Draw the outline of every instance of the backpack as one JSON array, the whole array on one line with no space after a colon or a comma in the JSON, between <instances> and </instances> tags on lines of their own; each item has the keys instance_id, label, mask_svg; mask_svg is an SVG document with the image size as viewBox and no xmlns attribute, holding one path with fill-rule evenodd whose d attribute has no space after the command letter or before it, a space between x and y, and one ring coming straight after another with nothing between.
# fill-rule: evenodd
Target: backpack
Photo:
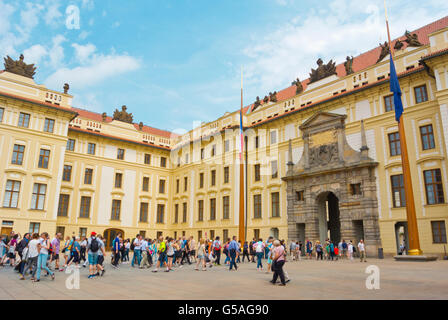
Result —
<instances>
[{"instance_id":1,"label":"backpack","mask_svg":"<svg viewBox=\"0 0 448 320\"><path fill-rule=\"evenodd\" d=\"M217 250L221 250L221 246L220 242L217 242L217 244L214 248L214 250L219 251Z\"/></svg>"},{"instance_id":2,"label":"backpack","mask_svg":"<svg viewBox=\"0 0 448 320\"><path fill-rule=\"evenodd\" d=\"M16 249L19 254L23 254L22 253L24 249L27 245L27 243L26 239L24 239L20 241L16 248Z\"/></svg>"},{"instance_id":3,"label":"backpack","mask_svg":"<svg viewBox=\"0 0 448 320\"><path fill-rule=\"evenodd\" d=\"M53 253L53 246L50 241L50 245L48 251L48 255L52 255Z\"/></svg>"},{"instance_id":4,"label":"backpack","mask_svg":"<svg viewBox=\"0 0 448 320\"><path fill-rule=\"evenodd\" d=\"M99 243L97 239L96 238L92 238L90 246L90 251L94 252L94 253L98 251L99 249Z\"/></svg>"},{"instance_id":5,"label":"backpack","mask_svg":"<svg viewBox=\"0 0 448 320\"><path fill-rule=\"evenodd\" d=\"M130 250L133 251L134 251L135 246L134 241L135 243L135 238L134 238L131 243Z\"/></svg>"},{"instance_id":6,"label":"backpack","mask_svg":"<svg viewBox=\"0 0 448 320\"><path fill-rule=\"evenodd\" d=\"M258 243L257 243L256 247L256 251L257 253L261 253L263 252L263 248L262 244Z\"/></svg>"},{"instance_id":7,"label":"backpack","mask_svg":"<svg viewBox=\"0 0 448 320\"><path fill-rule=\"evenodd\" d=\"M336 255L340 254L339 253L339 250L336 246L334 249L335 256Z\"/></svg>"}]
</instances>

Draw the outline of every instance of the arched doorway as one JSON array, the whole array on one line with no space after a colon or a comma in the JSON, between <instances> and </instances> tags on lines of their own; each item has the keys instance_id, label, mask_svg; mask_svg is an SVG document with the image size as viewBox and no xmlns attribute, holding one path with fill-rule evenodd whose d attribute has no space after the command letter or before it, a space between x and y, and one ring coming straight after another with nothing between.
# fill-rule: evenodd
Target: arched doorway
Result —
<instances>
[{"instance_id":1,"label":"arched doorway","mask_svg":"<svg viewBox=\"0 0 448 320\"><path fill-rule=\"evenodd\" d=\"M114 240L119 232L120 234L121 232L123 240L125 235L123 230L117 229L106 229L104 232L105 245L105 249L108 250L110 250L111 249L113 240Z\"/></svg>"},{"instance_id":2,"label":"arched doorway","mask_svg":"<svg viewBox=\"0 0 448 320\"><path fill-rule=\"evenodd\" d=\"M319 224L319 237L321 242L326 241L324 240L329 239L335 244L339 243L341 239L341 228L340 219L339 204L339 200L335 194L331 192L324 192L319 194L316 200L318 206L319 214L318 212Z\"/></svg>"}]
</instances>

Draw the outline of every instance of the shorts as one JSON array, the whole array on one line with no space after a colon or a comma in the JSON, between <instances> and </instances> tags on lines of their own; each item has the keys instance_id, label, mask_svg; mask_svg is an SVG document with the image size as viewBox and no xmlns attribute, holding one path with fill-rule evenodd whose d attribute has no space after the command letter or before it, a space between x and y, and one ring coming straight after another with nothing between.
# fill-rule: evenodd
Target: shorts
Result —
<instances>
[{"instance_id":1,"label":"shorts","mask_svg":"<svg viewBox=\"0 0 448 320\"><path fill-rule=\"evenodd\" d=\"M272 264L272 260L273 259L269 258L268 257L267 264Z\"/></svg>"},{"instance_id":2,"label":"shorts","mask_svg":"<svg viewBox=\"0 0 448 320\"><path fill-rule=\"evenodd\" d=\"M197 256L198 260L200 260L204 259L204 255L199 255Z\"/></svg>"},{"instance_id":3,"label":"shorts","mask_svg":"<svg viewBox=\"0 0 448 320\"><path fill-rule=\"evenodd\" d=\"M15 259L15 253L13 253L9 252L7 255L7 257L11 259Z\"/></svg>"},{"instance_id":4,"label":"shorts","mask_svg":"<svg viewBox=\"0 0 448 320\"><path fill-rule=\"evenodd\" d=\"M165 262L166 258L166 253L164 252L162 252L159 254L158 261L161 263Z\"/></svg>"},{"instance_id":5,"label":"shorts","mask_svg":"<svg viewBox=\"0 0 448 320\"><path fill-rule=\"evenodd\" d=\"M196 250L191 250L189 254L192 256L195 256L196 254Z\"/></svg>"},{"instance_id":6,"label":"shorts","mask_svg":"<svg viewBox=\"0 0 448 320\"><path fill-rule=\"evenodd\" d=\"M88 261L90 265L97 265L98 263L98 257L99 257L98 253L90 253L89 251L88 256Z\"/></svg>"},{"instance_id":7,"label":"shorts","mask_svg":"<svg viewBox=\"0 0 448 320\"><path fill-rule=\"evenodd\" d=\"M59 254L52 254L52 259L55 260L59 260Z\"/></svg>"},{"instance_id":8,"label":"shorts","mask_svg":"<svg viewBox=\"0 0 448 320\"><path fill-rule=\"evenodd\" d=\"M102 255L98 255L98 258L97 265L103 265L104 260L104 256Z\"/></svg>"},{"instance_id":9,"label":"shorts","mask_svg":"<svg viewBox=\"0 0 448 320\"><path fill-rule=\"evenodd\" d=\"M174 256L174 254L170 255L168 255L168 258L173 258Z\"/></svg>"}]
</instances>

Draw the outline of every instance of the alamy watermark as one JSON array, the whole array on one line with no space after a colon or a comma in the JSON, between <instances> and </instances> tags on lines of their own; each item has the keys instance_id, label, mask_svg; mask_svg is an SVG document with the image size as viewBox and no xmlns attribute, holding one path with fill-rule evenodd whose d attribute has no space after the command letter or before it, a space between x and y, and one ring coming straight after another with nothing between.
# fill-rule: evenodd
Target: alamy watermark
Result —
<instances>
[{"instance_id":1,"label":"alamy watermark","mask_svg":"<svg viewBox=\"0 0 448 320\"><path fill-rule=\"evenodd\" d=\"M378 266L374 265L370 265L366 268L365 273L370 275L366 278L365 285L366 285L366 289L371 290L379 290L380 288L380 270Z\"/></svg>"}]
</instances>

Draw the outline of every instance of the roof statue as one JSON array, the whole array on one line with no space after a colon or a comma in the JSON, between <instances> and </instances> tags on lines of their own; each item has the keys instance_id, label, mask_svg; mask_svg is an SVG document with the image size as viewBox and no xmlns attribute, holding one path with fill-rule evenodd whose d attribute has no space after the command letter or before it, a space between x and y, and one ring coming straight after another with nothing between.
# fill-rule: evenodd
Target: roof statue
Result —
<instances>
[{"instance_id":1,"label":"roof statue","mask_svg":"<svg viewBox=\"0 0 448 320\"><path fill-rule=\"evenodd\" d=\"M278 101L277 97L277 93L275 90L274 93L269 92L271 93L269 93L269 98L270 102L276 102Z\"/></svg>"},{"instance_id":2,"label":"roof statue","mask_svg":"<svg viewBox=\"0 0 448 320\"><path fill-rule=\"evenodd\" d=\"M336 63L331 60L326 64L323 63L322 59L319 58L317 61L318 67L315 71L315 69L311 69L310 78L310 83L312 83L332 75L336 75L336 69L335 64Z\"/></svg>"},{"instance_id":3,"label":"roof statue","mask_svg":"<svg viewBox=\"0 0 448 320\"><path fill-rule=\"evenodd\" d=\"M68 94L69 88L70 88L68 83L65 83L63 87L64 91L64 94Z\"/></svg>"},{"instance_id":4,"label":"roof statue","mask_svg":"<svg viewBox=\"0 0 448 320\"><path fill-rule=\"evenodd\" d=\"M269 101L269 97L267 96L265 96L263 100L264 103L268 103Z\"/></svg>"},{"instance_id":5,"label":"roof statue","mask_svg":"<svg viewBox=\"0 0 448 320\"><path fill-rule=\"evenodd\" d=\"M291 85L295 85L296 87L296 94L298 94L302 92L303 92L303 87L301 82L298 77L297 79L292 82Z\"/></svg>"},{"instance_id":6,"label":"roof statue","mask_svg":"<svg viewBox=\"0 0 448 320\"><path fill-rule=\"evenodd\" d=\"M409 31L406 31L405 34L406 37L405 42L409 45L407 46L414 47L419 47L423 45L419 42L418 37L416 33L411 34Z\"/></svg>"},{"instance_id":7,"label":"roof statue","mask_svg":"<svg viewBox=\"0 0 448 320\"><path fill-rule=\"evenodd\" d=\"M400 49L404 46L403 42L398 39L395 43L394 48L394 49L398 51L398 50L402 50Z\"/></svg>"},{"instance_id":8,"label":"roof statue","mask_svg":"<svg viewBox=\"0 0 448 320\"><path fill-rule=\"evenodd\" d=\"M29 65L24 62L24 58L23 54L21 54L19 60L15 61L11 58L8 56L4 59L4 63L5 71L13 73L19 75L27 77L33 79L33 78L35 74L36 67L34 67L34 64L29 64Z\"/></svg>"},{"instance_id":9,"label":"roof statue","mask_svg":"<svg viewBox=\"0 0 448 320\"><path fill-rule=\"evenodd\" d=\"M381 52L379 57L376 63L377 63L384 59L390 52L389 46L386 40L384 43L385 44L379 44L381 48Z\"/></svg>"},{"instance_id":10,"label":"roof statue","mask_svg":"<svg viewBox=\"0 0 448 320\"><path fill-rule=\"evenodd\" d=\"M143 122L140 122L139 125L139 130L141 131L142 130L144 126Z\"/></svg>"},{"instance_id":11,"label":"roof statue","mask_svg":"<svg viewBox=\"0 0 448 320\"><path fill-rule=\"evenodd\" d=\"M351 59L348 55L346 58L346 62L345 60L344 64L346 72L346 76L347 75L354 73L353 68L352 70L353 60L354 59L352 55Z\"/></svg>"},{"instance_id":12,"label":"roof statue","mask_svg":"<svg viewBox=\"0 0 448 320\"><path fill-rule=\"evenodd\" d=\"M259 96L256 97L256 102L255 100L253 109L254 110L260 106L261 104L261 102Z\"/></svg>"},{"instance_id":13,"label":"roof statue","mask_svg":"<svg viewBox=\"0 0 448 320\"><path fill-rule=\"evenodd\" d=\"M133 117L132 113L129 113L125 110L127 110L127 108L124 104L122 107L122 111L118 111L118 109L117 109L114 111L113 120L116 120L128 123L133 123Z\"/></svg>"},{"instance_id":14,"label":"roof statue","mask_svg":"<svg viewBox=\"0 0 448 320\"><path fill-rule=\"evenodd\" d=\"M108 113L104 112L102 114L102 120L104 123L107 119L107 114Z\"/></svg>"}]
</instances>

